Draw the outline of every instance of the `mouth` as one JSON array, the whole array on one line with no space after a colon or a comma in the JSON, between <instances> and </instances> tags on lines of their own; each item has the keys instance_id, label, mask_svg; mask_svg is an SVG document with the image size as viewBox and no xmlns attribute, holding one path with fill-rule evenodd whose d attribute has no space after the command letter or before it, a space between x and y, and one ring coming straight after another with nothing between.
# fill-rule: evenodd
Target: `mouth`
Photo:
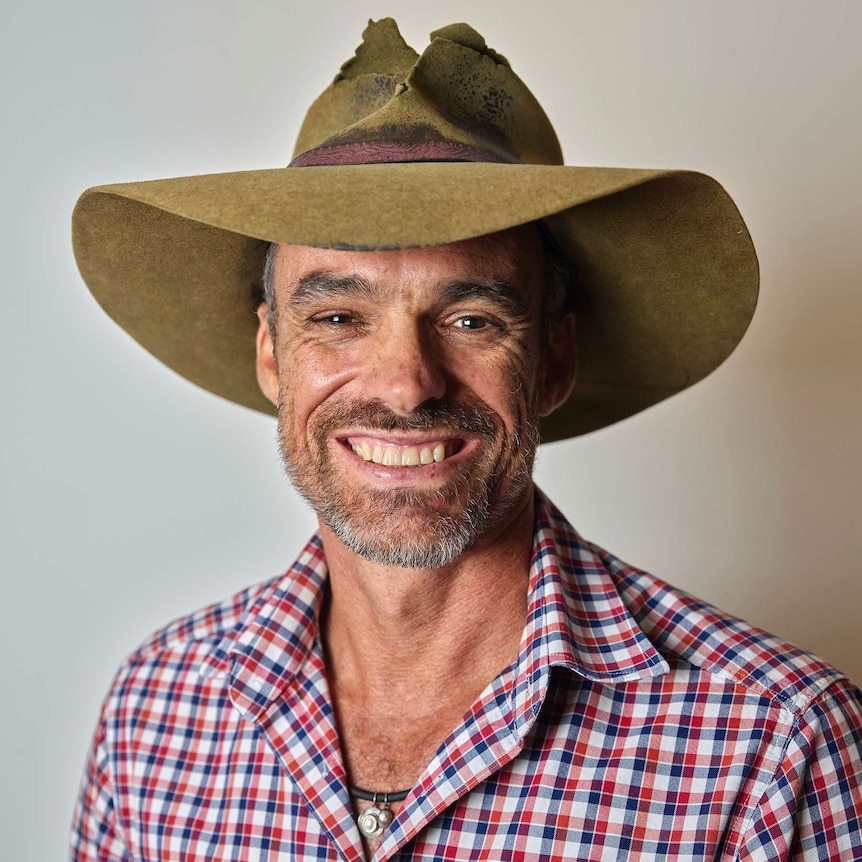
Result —
<instances>
[{"instance_id":1,"label":"mouth","mask_svg":"<svg viewBox=\"0 0 862 862\"><path fill-rule=\"evenodd\" d=\"M406 443L364 435L360 436L349 436L343 440L344 445L362 460L389 467L420 467L444 462L462 449L464 441L450 438L440 439L428 439L418 442L410 442Z\"/></svg>"}]
</instances>

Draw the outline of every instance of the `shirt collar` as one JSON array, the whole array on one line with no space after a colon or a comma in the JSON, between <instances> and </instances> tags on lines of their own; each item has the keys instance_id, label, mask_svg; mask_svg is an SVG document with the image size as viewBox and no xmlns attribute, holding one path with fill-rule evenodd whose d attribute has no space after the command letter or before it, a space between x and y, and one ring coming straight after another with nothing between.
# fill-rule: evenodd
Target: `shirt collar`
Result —
<instances>
[{"instance_id":1,"label":"shirt collar","mask_svg":"<svg viewBox=\"0 0 862 862\"><path fill-rule=\"evenodd\" d=\"M541 667L563 666L590 680L600 682L626 681L654 676L668 672L669 668L622 600L610 571L597 551L579 535L541 491L536 489L535 507L536 519L528 598L528 611L521 665L531 675Z\"/></svg>"},{"instance_id":2,"label":"shirt collar","mask_svg":"<svg viewBox=\"0 0 862 862\"><path fill-rule=\"evenodd\" d=\"M314 534L290 569L264 589L237 625L225 634L214 651L203 660L200 671L204 677L226 676L229 672L248 706L263 707L276 696L281 689L300 673L311 655L318 637L318 616L325 597L328 571L319 534Z\"/></svg>"},{"instance_id":3,"label":"shirt collar","mask_svg":"<svg viewBox=\"0 0 862 862\"><path fill-rule=\"evenodd\" d=\"M540 701L550 668L561 667L594 682L620 682L661 675L670 669L626 607L601 556L584 541L543 493L536 488L534 543L529 583L527 620L520 654L514 669L513 705L518 714ZM327 568L320 538L314 535L289 571L263 592L239 625L224 637L214 652L204 661L201 671L206 676L231 670L232 679L250 708L262 708L292 679L297 676L310 657L318 636L318 615L326 593Z\"/></svg>"}]
</instances>

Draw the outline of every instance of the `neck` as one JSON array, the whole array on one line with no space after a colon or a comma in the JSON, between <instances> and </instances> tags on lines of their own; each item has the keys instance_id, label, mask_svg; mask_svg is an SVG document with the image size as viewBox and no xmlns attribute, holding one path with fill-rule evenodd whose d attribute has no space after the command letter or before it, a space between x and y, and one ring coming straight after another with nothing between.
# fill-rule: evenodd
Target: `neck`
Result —
<instances>
[{"instance_id":1,"label":"neck","mask_svg":"<svg viewBox=\"0 0 862 862\"><path fill-rule=\"evenodd\" d=\"M526 618L526 599L533 531L532 497L493 535L446 567L430 570L393 568L369 562L349 550L324 526L321 531L330 574L330 601L325 622L325 636L331 675L340 683L347 679L362 679L362 686L377 688L376 694L452 678L452 673L487 676L483 685L515 658ZM361 671L368 661L379 658L373 676Z\"/></svg>"},{"instance_id":2,"label":"neck","mask_svg":"<svg viewBox=\"0 0 862 862\"><path fill-rule=\"evenodd\" d=\"M431 570L399 569L376 565L354 555L325 527L321 531L329 569L330 597L323 621L328 680L339 729L339 743L351 784L377 792L398 791L413 787L443 740L455 729L489 683L517 657L525 621L533 526L532 494L500 530L449 566ZM354 801L358 811L371 803Z\"/></svg>"}]
</instances>

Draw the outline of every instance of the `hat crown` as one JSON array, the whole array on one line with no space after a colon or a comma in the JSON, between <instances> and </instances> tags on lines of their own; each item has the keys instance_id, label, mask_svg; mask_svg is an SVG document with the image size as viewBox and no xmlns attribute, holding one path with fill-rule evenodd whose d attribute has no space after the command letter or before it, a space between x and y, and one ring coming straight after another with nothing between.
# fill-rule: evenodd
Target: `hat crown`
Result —
<instances>
[{"instance_id":1,"label":"hat crown","mask_svg":"<svg viewBox=\"0 0 862 862\"><path fill-rule=\"evenodd\" d=\"M430 44L420 57L403 39L393 18L368 23L354 57L343 64L335 80L310 107L299 134L292 166L409 161L493 161L513 163L562 164L562 155L556 134L545 112L505 59L487 46L483 37L468 24L453 24L432 32Z\"/></svg>"}]
</instances>

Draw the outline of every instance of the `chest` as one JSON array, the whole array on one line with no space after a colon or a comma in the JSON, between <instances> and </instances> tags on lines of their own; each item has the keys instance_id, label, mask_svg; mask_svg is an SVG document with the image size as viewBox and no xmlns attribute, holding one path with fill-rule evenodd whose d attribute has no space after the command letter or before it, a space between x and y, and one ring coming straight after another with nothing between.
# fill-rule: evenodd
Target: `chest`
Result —
<instances>
[{"instance_id":1,"label":"chest","mask_svg":"<svg viewBox=\"0 0 862 862\"><path fill-rule=\"evenodd\" d=\"M415 718L406 707L403 714L377 715L368 714L360 709L339 710L338 732L340 749L351 784L374 790L398 791L413 788L440 746L461 722L463 710L458 713L445 712Z\"/></svg>"},{"instance_id":2,"label":"chest","mask_svg":"<svg viewBox=\"0 0 862 862\"><path fill-rule=\"evenodd\" d=\"M431 757L419 791L405 801L384 839L382 856L398 851L400 860L454 858L548 859L700 859L718 857L741 828L774 768L783 730L761 704L730 701L720 692L705 693L695 712L681 700L677 708L637 690L621 700L625 688L584 687L553 691L525 733L503 701L493 697L470 716ZM224 697L202 698L171 719L151 711L131 725L111 729L122 736L113 746L116 805L136 859L169 862L223 858L255 860L363 859L362 847L330 714L307 692L279 703L253 721L239 714ZM384 747L367 749L385 755Z\"/></svg>"}]
</instances>

